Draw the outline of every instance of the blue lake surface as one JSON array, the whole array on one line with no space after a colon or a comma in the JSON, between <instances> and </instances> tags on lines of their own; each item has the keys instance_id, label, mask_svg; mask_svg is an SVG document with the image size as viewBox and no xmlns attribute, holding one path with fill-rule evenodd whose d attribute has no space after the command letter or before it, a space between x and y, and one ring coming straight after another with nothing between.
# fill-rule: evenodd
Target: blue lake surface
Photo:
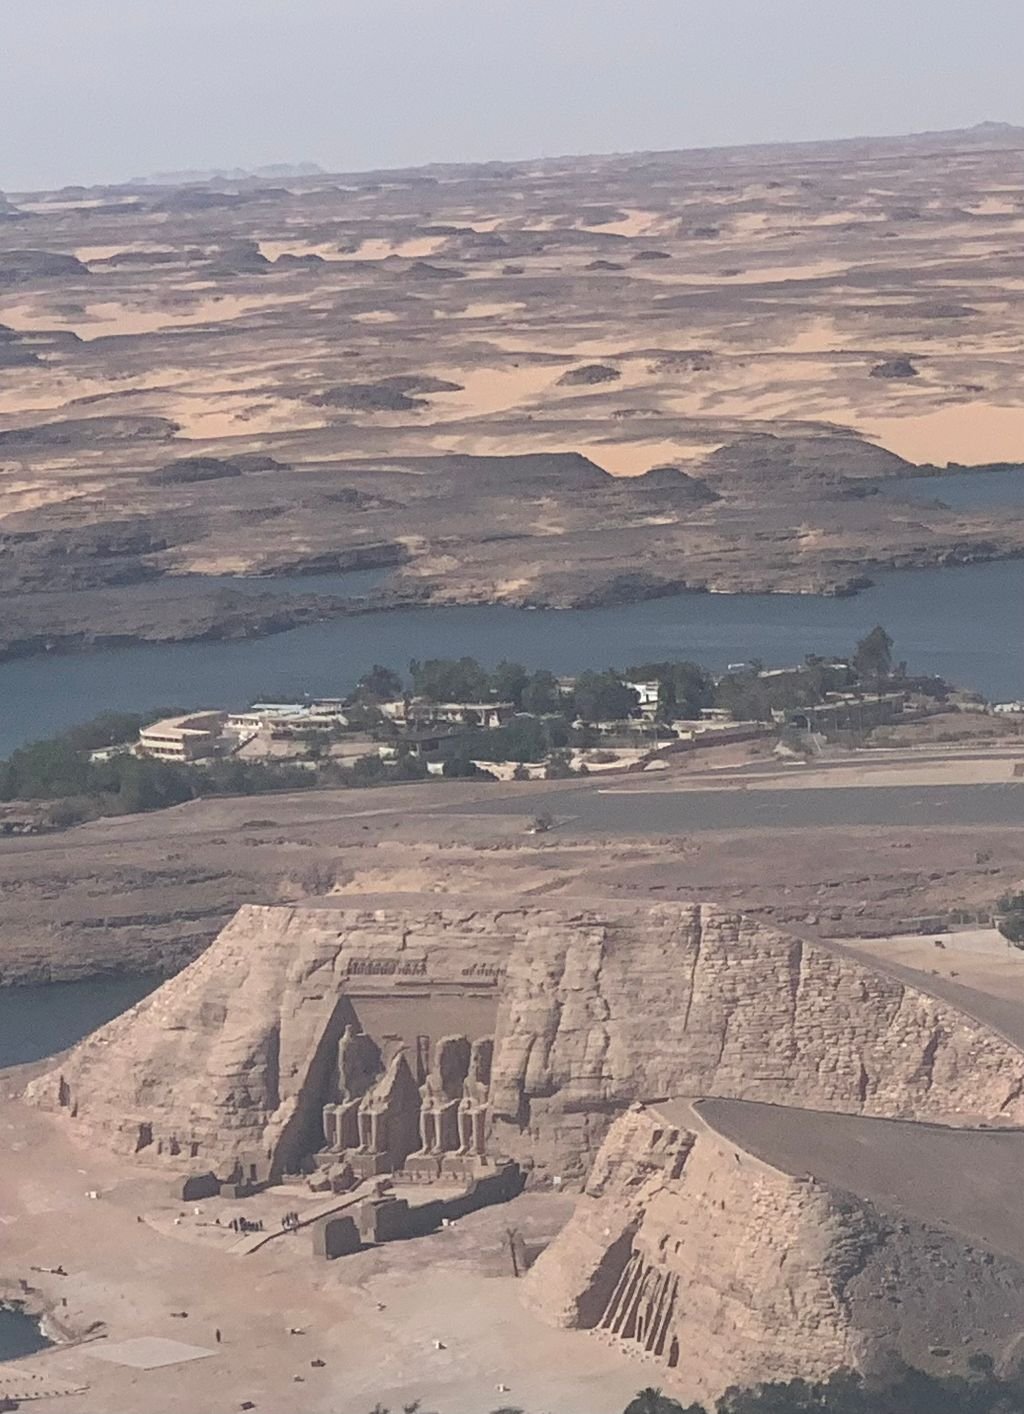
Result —
<instances>
[{"instance_id":1,"label":"blue lake surface","mask_svg":"<svg viewBox=\"0 0 1024 1414\"><path fill-rule=\"evenodd\" d=\"M874 587L854 597L836 599L797 595L684 595L613 608L574 611L530 610L486 606L402 609L324 621L265 638L238 642L147 645L14 661L0 665L0 754L111 709L140 710L170 705L242 707L259 695L338 694L350 689L365 670L377 662L405 671L411 658L471 655L491 666L505 657L562 672L676 657L693 659L712 669L757 657L774 666L798 662L808 653L845 653L878 622L894 636L896 655L918 671L938 673L996 700L1024 697L1024 560L946 569L886 572Z\"/></svg>"},{"instance_id":2,"label":"blue lake surface","mask_svg":"<svg viewBox=\"0 0 1024 1414\"><path fill-rule=\"evenodd\" d=\"M993 471L976 471L924 477L899 478L879 484L882 494L904 500L923 502L940 501L950 507L961 509L988 509L1004 506L1024 506L1024 466Z\"/></svg>"},{"instance_id":3,"label":"blue lake surface","mask_svg":"<svg viewBox=\"0 0 1024 1414\"><path fill-rule=\"evenodd\" d=\"M0 988L0 1068L36 1061L66 1049L137 1002L157 985L157 978L122 977Z\"/></svg>"},{"instance_id":4,"label":"blue lake surface","mask_svg":"<svg viewBox=\"0 0 1024 1414\"><path fill-rule=\"evenodd\" d=\"M755 657L773 666L800 662L807 653L848 653L863 634L879 622L894 636L896 656L921 672L935 672L995 700L1024 698L1024 559L963 567L877 574L875 586L853 597L836 599L796 595L683 595L613 608L567 611L478 606L379 611L308 625L266 638L236 642L130 646L74 655L40 657L0 664L0 754L111 709L143 710L172 705L242 707L261 695L342 694L375 662L405 671L411 658L470 655L491 666L505 657L563 673L684 656L715 670ZM1024 469L915 478L888 484L884 494L979 507L1024 504ZM213 584L242 593L317 593L356 596L370 592L384 577L384 571L373 570L337 575L258 579L220 577ZM209 589L210 580L179 581L184 591Z\"/></svg>"},{"instance_id":5,"label":"blue lake surface","mask_svg":"<svg viewBox=\"0 0 1024 1414\"><path fill-rule=\"evenodd\" d=\"M13 1359L32 1354L53 1344L41 1332L37 1323L33 1318L14 1308L0 1306L0 1361Z\"/></svg>"}]
</instances>

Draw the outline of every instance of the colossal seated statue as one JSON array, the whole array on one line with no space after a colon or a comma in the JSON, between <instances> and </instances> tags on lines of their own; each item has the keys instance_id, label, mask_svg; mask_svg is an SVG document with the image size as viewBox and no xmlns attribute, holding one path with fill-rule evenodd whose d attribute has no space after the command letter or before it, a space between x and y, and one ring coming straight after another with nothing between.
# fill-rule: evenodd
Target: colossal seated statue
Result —
<instances>
[{"instance_id":1,"label":"colossal seated statue","mask_svg":"<svg viewBox=\"0 0 1024 1414\"><path fill-rule=\"evenodd\" d=\"M323 1126L326 1148L337 1152L361 1145L359 1111L361 1102L380 1074L382 1067L380 1050L372 1038L349 1024L338 1044L336 1070L332 1091L332 1101L323 1107Z\"/></svg>"},{"instance_id":2,"label":"colossal seated statue","mask_svg":"<svg viewBox=\"0 0 1024 1414\"><path fill-rule=\"evenodd\" d=\"M459 1144L458 1110L471 1060L470 1042L463 1036L449 1036L439 1040L435 1048L434 1062L419 1091L420 1103L419 1125L420 1135L420 1154L429 1155L454 1152Z\"/></svg>"},{"instance_id":3,"label":"colossal seated statue","mask_svg":"<svg viewBox=\"0 0 1024 1414\"><path fill-rule=\"evenodd\" d=\"M492 1038L482 1038L473 1043L468 1070L463 1086L463 1095L458 1107L459 1154L483 1157L486 1151L486 1129L494 1044Z\"/></svg>"}]
</instances>

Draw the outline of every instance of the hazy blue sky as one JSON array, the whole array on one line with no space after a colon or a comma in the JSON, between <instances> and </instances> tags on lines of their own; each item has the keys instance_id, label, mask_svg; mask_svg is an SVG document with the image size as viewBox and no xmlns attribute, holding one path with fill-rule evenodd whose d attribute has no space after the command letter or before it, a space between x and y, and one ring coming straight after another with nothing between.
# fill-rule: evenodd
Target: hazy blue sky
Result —
<instances>
[{"instance_id":1,"label":"hazy blue sky","mask_svg":"<svg viewBox=\"0 0 1024 1414\"><path fill-rule=\"evenodd\" d=\"M477 159L885 133L969 125L986 118L1024 123L1024 0L0 0L0 189L119 179L169 168L227 166L307 159L338 169Z\"/></svg>"}]
</instances>

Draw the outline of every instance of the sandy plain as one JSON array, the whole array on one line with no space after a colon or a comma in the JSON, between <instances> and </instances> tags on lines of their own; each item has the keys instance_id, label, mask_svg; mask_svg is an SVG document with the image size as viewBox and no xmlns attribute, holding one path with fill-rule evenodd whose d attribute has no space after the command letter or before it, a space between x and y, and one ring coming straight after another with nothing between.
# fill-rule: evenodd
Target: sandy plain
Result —
<instances>
[{"instance_id":1,"label":"sandy plain","mask_svg":"<svg viewBox=\"0 0 1024 1414\"><path fill-rule=\"evenodd\" d=\"M1024 283L1017 246L1023 220L1017 173L1024 137L1017 129L984 129L916 138L726 151L563 159L507 167L294 178L274 187L256 180L99 191L71 201L65 193L15 193L0 232L0 321L5 373L0 405L0 534L10 536L6 590L26 586L21 537L57 534L74 543L116 508L163 545L132 566L87 566L74 582L231 566L280 571L394 537L413 547L391 590L443 602L556 603L663 591L665 586L816 591L848 584L854 566L925 564L1024 550L1024 517L874 506L852 484L909 470L907 463L1016 461L1024 456L1024 388L1017 349ZM281 474L153 490L152 472L182 456L230 458L243 453L275 458ZM538 469L507 462L500 506L476 489L488 467L466 468L455 517L438 467L467 456L520 458L546 456L547 513L534 515ZM393 499L384 516L358 501L398 463L412 476L429 458L432 495ZM659 481L655 507L643 473L669 464L707 482L718 500L696 499L688 483ZM593 480L582 497L574 454L633 487L615 492ZM543 542L548 524L570 531L556 556ZM873 377L880 365L908 360L907 377ZM207 543L218 520L232 548Z\"/></svg>"},{"instance_id":2,"label":"sandy plain","mask_svg":"<svg viewBox=\"0 0 1024 1414\"><path fill-rule=\"evenodd\" d=\"M511 1404L537 1411L556 1406L577 1414L618 1414L634 1393L643 1371L580 1333L553 1329L529 1314L520 1302L503 1245L510 1216L534 1249L553 1237L570 1212L573 1200L552 1195L523 1195L512 1207L487 1209L426 1237L372 1249L330 1264L313 1259L308 1231L277 1236L261 1250L244 1256L206 1239L200 1224L213 1221L219 1202L208 1203L199 1214L169 1196L170 1179L97 1153L18 1101L0 1103L0 1213L4 1226L4 1272L18 1293L72 1339L0 1369L0 1389L37 1374L54 1387L85 1387L81 1394L44 1400L54 1414L103 1408L111 1414L136 1414L142 1407L173 1414L236 1409L250 1399L256 1410L300 1414L363 1414L378 1403L395 1408L418 1399L440 1414L473 1414ZM145 1371L94 1358L103 1346L152 1336L196 1345L209 1356ZM246 1202L245 1215L273 1226L282 1194ZM22 1272L32 1289L26 1298L12 1278ZM298 1190L291 1201L299 1210L311 1200ZM41 1266L65 1268L66 1277L34 1270ZM84 1331L98 1321L102 1326L82 1342Z\"/></svg>"},{"instance_id":3,"label":"sandy plain","mask_svg":"<svg viewBox=\"0 0 1024 1414\"><path fill-rule=\"evenodd\" d=\"M381 892L512 893L527 899L555 895L686 898L734 905L767 922L813 936L858 938L948 928L952 919L989 918L998 895L1017 886L1024 872L1024 845L1018 821L1024 785L1009 781L1009 759L999 747L972 760L917 764L909 760L822 769L806 776L728 747L705 752L703 763L677 766L650 776L494 786L465 783L198 801L160 813L97 821L57 834L5 839L0 860L0 982L11 983L141 972L173 973L202 950L243 902L297 902L324 894ZM551 809L560 825L546 836L529 833L532 818ZM869 823L854 823L847 802L858 799ZM942 808L919 808L914 802L940 792ZM998 811L986 811L987 792L998 792Z\"/></svg>"}]
</instances>

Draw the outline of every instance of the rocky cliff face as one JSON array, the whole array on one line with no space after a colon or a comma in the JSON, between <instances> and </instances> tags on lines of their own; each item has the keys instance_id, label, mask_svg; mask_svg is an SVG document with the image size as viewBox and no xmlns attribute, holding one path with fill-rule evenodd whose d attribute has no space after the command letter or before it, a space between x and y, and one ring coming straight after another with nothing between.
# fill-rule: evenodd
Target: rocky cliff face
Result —
<instances>
[{"instance_id":1,"label":"rocky cliff face","mask_svg":"<svg viewBox=\"0 0 1024 1414\"><path fill-rule=\"evenodd\" d=\"M825 1378L838 1367L880 1372L895 1356L927 1364L929 1351L962 1357L968 1348L998 1357L1024 1312L1024 1266L977 1250L949 1234L891 1217L851 1195L775 1169L736 1149L691 1114L692 1128L681 1127L658 1110L636 1107L614 1122L571 1221L536 1263L523 1286L526 1301L552 1323L586 1329L663 1368L658 1372L690 1397L713 1399L728 1386L792 1378Z\"/></svg>"},{"instance_id":2,"label":"rocky cliff face","mask_svg":"<svg viewBox=\"0 0 1024 1414\"><path fill-rule=\"evenodd\" d=\"M868 1114L968 1121L1024 1119L1024 1055L980 1023L868 966L753 923L734 913L709 907L661 905L625 915L599 909L577 915L574 926L559 933L531 928L510 955L500 1016L491 1114L507 1150L557 1167L553 1171L575 1176L585 1173L611 1116L633 1101L673 1095L717 1095Z\"/></svg>"},{"instance_id":3,"label":"rocky cliff face","mask_svg":"<svg viewBox=\"0 0 1024 1414\"><path fill-rule=\"evenodd\" d=\"M496 1036L490 1095L490 1148L569 1179L585 1177L612 1119L634 1102L683 1095L716 1095L867 1114L952 1120L1024 1121L1024 1054L988 1028L881 972L714 908L685 905L473 904L435 896L327 900L314 907L244 907L204 955L127 1014L86 1040L28 1092L35 1102L63 1109L121 1149L178 1162L190 1158L222 1166L237 1160L282 1168L317 1147L319 1119L343 1029L354 1022L391 1048L453 1033Z\"/></svg>"}]
</instances>

